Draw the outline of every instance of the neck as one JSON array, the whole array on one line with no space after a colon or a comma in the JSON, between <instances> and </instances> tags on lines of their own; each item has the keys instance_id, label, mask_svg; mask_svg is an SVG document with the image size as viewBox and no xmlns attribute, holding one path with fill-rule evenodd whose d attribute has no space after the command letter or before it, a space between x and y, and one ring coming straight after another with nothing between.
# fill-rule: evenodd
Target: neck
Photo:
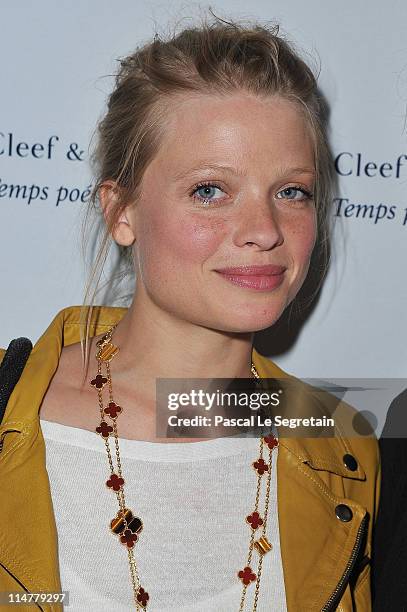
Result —
<instances>
[{"instance_id":1,"label":"neck","mask_svg":"<svg viewBox=\"0 0 407 612\"><path fill-rule=\"evenodd\" d=\"M123 384L136 380L154 383L156 378L220 378L251 377L251 358L254 333L237 333L220 331L201 326L175 317L150 304L147 312L143 305L133 301L131 306L114 331L112 342L120 348L120 358L114 361L116 380Z\"/></svg>"}]
</instances>

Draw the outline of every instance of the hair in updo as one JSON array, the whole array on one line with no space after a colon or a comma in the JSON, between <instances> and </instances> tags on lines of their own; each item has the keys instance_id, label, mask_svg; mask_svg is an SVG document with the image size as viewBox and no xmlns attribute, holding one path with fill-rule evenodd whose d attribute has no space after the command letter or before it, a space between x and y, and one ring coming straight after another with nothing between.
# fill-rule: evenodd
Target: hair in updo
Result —
<instances>
[{"instance_id":1,"label":"hair in updo","mask_svg":"<svg viewBox=\"0 0 407 612\"><path fill-rule=\"evenodd\" d=\"M221 19L211 13L214 19L202 21L199 26L187 28L164 39L156 34L153 40L137 48L135 52L121 60L115 79L115 87L108 99L107 112L97 126L97 143L92 158L96 178L85 220L83 236L85 249L89 242L86 235L89 230L90 214L96 210L100 219L99 189L104 181L111 180L118 184L119 200L101 234L86 289L81 318L81 339L88 341L90 316L111 242L111 230L125 207L130 203L137 205L143 173L159 149L169 97L184 93L208 94L208 89L225 95L241 90L263 97L278 95L295 102L304 113L311 129L315 151L316 185L314 196L317 213L317 244L313 255L314 267L318 261L321 280L328 265L329 253L329 209L331 204L332 176L331 158L325 132L326 110L313 72L287 41L280 35L278 26L255 23L247 25ZM116 276L122 279L135 274L131 247L116 246L122 271ZM316 249L319 257L314 257Z\"/></svg>"}]
</instances>

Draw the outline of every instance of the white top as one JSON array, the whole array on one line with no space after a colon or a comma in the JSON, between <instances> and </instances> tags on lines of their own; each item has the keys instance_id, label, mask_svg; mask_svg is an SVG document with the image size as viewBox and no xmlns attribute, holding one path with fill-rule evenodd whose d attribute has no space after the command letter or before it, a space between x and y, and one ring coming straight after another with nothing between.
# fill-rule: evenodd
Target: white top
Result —
<instances>
[{"instance_id":1,"label":"white top","mask_svg":"<svg viewBox=\"0 0 407 612\"><path fill-rule=\"evenodd\" d=\"M236 573L246 565L251 528L244 519L254 511L257 475L251 464L258 457L259 438L228 437L189 443L156 443L119 438L126 504L143 522L144 527L133 549L142 587L149 592L150 598L147 609L152 612L238 612L243 586ZM85 612L92 610L115 612L134 610L127 549L110 530L110 520L116 516L118 505L116 494L105 485L110 473L104 439L91 431L50 422L40 419L46 446L46 462L57 526L60 569L62 589L69 592L69 612ZM257 612L286 612L286 605L278 526L276 481L277 447L273 452L273 459L267 537L273 547L264 557ZM254 582L247 587L245 610L253 610ZM266 474L262 479L259 511L262 516ZM253 550L252 569L256 573L259 553ZM115 462L114 443L112 438L111 447Z\"/></svg>"}]
</instances>

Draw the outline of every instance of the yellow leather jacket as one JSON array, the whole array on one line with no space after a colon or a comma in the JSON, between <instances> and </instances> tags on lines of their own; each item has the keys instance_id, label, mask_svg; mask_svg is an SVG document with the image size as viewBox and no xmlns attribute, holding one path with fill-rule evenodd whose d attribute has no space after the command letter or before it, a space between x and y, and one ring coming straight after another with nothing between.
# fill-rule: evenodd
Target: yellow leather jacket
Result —
<instances>
[{"instance_id":1,"label":"yellow leather jacket","mask_svg":"<svg viewBox=\"0 0 407 612\"><path fill-rule=\"evenodd\" d=\"M372 527L376 517L379 495L380 468L377 438L344 437L338 430L335 437L313 438L286 436L279 430L280 441L278 457L278 509L282 559L288 612L349 611L367 612L371 610L370 583L370 567ZM58 314L34 347L21 377L10 398L0 429L0 492L0 591L59 592L61 588L59 571L55 522L45 461L45 445L39 421L39 408L50 381L57 368L62 347L79 341L79 306L64 309ZM125 308L97 307L92 314L91 336L102 334L124 315ZM269 360L253 350L253 361L261 377L289 377ZM26 605L23 609L56 611L62 609L59 604ZM339 430L352 415L347 406ZM1 611L12 608L0 606ZM323 400L329 403L331 395Z\"/></svg>"}]
</instances>

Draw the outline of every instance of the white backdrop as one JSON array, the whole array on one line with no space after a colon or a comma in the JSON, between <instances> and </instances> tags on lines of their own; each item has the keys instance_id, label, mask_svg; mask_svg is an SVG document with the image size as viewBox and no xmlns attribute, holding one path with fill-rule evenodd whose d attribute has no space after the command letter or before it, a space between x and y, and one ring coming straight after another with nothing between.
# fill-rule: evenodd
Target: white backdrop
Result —
<instances>
[{"instance_id":1,"label":"white backdrop","mask_svg":"<svg viewBox=\"0 0 407 612\"><path fill-rule=\"evenodd\" d=\"M320 85L331 107L332 146L341 177L337 205L338 237L332 266L320 300L291 350L275 359L282 367L299 376L324 378L341 377L406 377L407 347L404 324L407 302L407 288L405 280L407 221L407 144L406 140L407 68L406 4L403 0L335 2L324 0L253 0L248 13L244 0L219 0L211 7L219 16L277 21L300 49L321 61ZM79 2L40 0L32 4L2 0L0 131L0 209L1 257L0 346L6 346L11 338L24 335L35 341L62 307L82 303L84 277L79 248L79 231L86 189L92 180L85 160L90 137L112 86L111 74L116 70L116 60L153 35L156 23L160 30L182 17L186 25L208 5L185 2L164 2L124 0L119 4L104 0L90 0Z\"/></svg>"}]
</instances>

